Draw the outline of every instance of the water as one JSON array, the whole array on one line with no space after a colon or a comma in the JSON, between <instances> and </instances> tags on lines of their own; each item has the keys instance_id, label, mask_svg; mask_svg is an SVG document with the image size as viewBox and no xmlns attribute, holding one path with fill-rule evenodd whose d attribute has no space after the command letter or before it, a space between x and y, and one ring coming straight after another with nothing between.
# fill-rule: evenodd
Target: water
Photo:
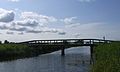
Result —
<instances>
[{"instance_id":1,"label":"water","mask_svg":"<svg viewBox=\"0 0 120 72\"><path fill-rule=\"evenodd\" d=\"M15 61L0 62L0 72L88 72L90 67L89 68L90 64L90 61L89 63L90 57L90 49L87 47L75 47L77 48L72 48L65 50L66 55L63 58L61 55L61 51L57 51L52 53L41 55L37 57L29 58L14 60Z\"/></svg>"}]
</instances>

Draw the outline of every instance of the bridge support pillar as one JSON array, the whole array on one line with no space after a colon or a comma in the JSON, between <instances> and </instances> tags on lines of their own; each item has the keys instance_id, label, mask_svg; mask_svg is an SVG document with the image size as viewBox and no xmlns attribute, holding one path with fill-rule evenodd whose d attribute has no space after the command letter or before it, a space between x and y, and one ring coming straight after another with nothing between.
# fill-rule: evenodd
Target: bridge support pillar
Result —
<instances>
[{"instance_id":1,"label":"bridge support pillar","mask_svg":"<svg viewBox=\"0 0 120 72\"><path fill-rule=\"evenodd\" d=\"M62 47L61 52L61 56L65 56L65 47Z\"/></svg>"}]
</instances>

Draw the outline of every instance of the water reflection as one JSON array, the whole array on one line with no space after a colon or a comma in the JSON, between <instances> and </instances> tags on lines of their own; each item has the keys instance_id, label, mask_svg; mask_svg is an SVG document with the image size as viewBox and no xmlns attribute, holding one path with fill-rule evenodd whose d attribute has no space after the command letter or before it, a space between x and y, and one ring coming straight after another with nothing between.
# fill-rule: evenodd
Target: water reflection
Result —
<instances>
[{"instance_id":1,"label":"water reflection","mask_svg":"<svg viewBox=\"0 0 120 72\"><path fill-rule=\"evenodd\" d=\"M13 61L3 62L0 63L0 72L88 72L89 68L90 52L88 47L82 47L80 48L79 47L75 48L68 49L64 52L67 54L63 57L61 55L61 51L57 51L52 53L41 55L37 57L22 59L17 60Z\"/></svg>"}]
</instances>

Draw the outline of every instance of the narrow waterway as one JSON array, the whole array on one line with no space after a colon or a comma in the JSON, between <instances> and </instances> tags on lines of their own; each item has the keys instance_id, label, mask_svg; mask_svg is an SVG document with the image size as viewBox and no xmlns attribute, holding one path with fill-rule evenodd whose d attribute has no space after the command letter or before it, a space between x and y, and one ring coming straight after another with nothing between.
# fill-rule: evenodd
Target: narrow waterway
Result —
<instances>
[{"instance_id":1,"label":"narrow waterway","mask_svg":"<svg viewBox=\"0 0 120 72\"><path fill-rule=\"evenodd\" d=\"M47 54L40 55L37 57L28 58L15 60L14 61L0 62L0 72L88 72L90 67L90 48L88 47L73 47L75 48L70 48L65 50L65 54L66 54L63 58L61 55L61 51L58 51Z\"/></svg>"}]
</instances>

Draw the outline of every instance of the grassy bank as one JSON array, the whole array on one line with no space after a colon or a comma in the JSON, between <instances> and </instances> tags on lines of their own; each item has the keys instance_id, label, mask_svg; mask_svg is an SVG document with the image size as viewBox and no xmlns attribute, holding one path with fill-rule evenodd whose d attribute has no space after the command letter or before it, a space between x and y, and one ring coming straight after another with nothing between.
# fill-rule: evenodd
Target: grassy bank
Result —
<instances>
[{"instance_id":1,"label":"grassy bank","mask_svg":"<svg viewBox=\"0 0 120 72\"><path fill-rule=\"evenodd\" d=\"M92 68L92 72L120 72L120 42L114 42L110 44L101 44L94 48L94 51L95 61Z\"/></svg>"},{"instance_id":2,"label":"grassy bank","mask_svg":"<svg viewBox=\"0 0 120 72\"><path fill-rule=\"evenodd\" d=\"M39 46L34 47L24 44L0 44L0 61L11 60L20 58L31 57L41 55L39 54L49 53L60 49L60 47L54 46L41 47Z\"/></svg>"}]
</instances>

